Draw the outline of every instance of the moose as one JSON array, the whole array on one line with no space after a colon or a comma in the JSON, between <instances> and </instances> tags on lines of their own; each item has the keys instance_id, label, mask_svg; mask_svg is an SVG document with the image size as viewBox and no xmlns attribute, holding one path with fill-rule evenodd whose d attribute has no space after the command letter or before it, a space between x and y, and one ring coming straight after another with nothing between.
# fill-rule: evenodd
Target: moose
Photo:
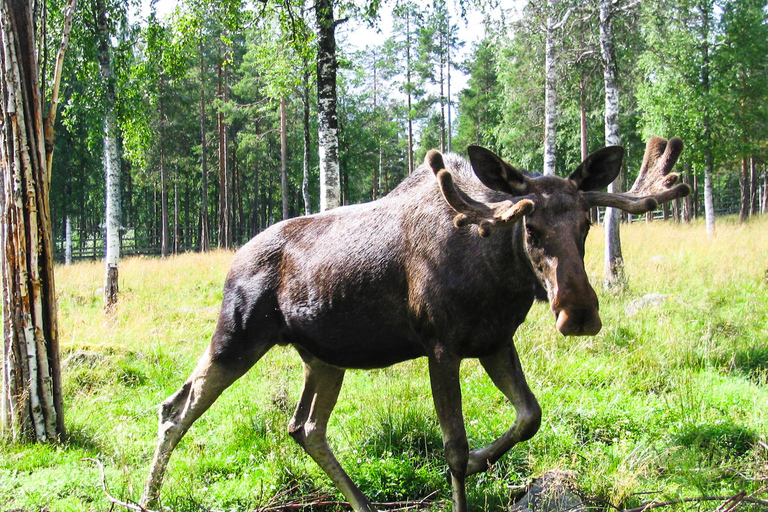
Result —
<instances>
[{"instance_id":1,"label":"moose","mask_svg":"<svg viewBox=\"0 0 768 512\"><path fill-rule=\"evenodd\" d=\"M382 368L417 357L427 357L433 400L442 435L452 489L453 511L466 512L465 478L488 469L516 444L531 438L540 426L542 411L525 378L512 337L537 298L549 301L559 332L567 336L596 335L602 327L596 294L587 278L583 260L590 223L586 214L591 207L606 206L637 214L655 209L659 204L691 193L671 170L683 148L681 139L650 138L637 180L627 193L600 192L618 176L625 151L619 146L605 147L589 155L567 178L524 174L484 147L468 147L469 162L459 156L430 151L423 164L388 195L376 201L283 221L258 234L236 253L224 285L222 305L211 343L184 384L160 405L158 441L141 502L144 507L158 502L164 472L174 447L192 425L224 391L276 344L294 346L303 361L304 384L287 432L316 461L357 512L371 512L376 509L339 464L328 443L325 429L341 388L345 370ZM512 426L490 445L470 451L462 411L459 367L464 358L476 358L517 412Z\"/></svg>"}]
</instances>

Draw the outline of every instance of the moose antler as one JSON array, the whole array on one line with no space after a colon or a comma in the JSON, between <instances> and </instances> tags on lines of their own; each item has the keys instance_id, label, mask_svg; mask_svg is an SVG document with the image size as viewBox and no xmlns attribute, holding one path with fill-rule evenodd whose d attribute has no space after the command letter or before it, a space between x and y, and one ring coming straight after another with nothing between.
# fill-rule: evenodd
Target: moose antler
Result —
<instances>
[{"instance_id":1,"label":"moose antler","mask_svg":"<svg viewBox=\"0 0 768 512\"><path fill-rule=\"evenodd\" d=\"M583 197L590 207L599 206L615 207L633 214L641 214L653 210L661 203L673 200L677 198L687 196L691 191L689 185L681 183L676 185L680 174L670 172L683 149L683 141L678 138L673 138L668 141L663 138L655 136L648 140L644 157L637 179L631 189L625 193L582 192Z\"/></svg>"},{"instance_id":2,"label":"moose antler","mask_svg":"<svg viewBox=\"0 0 768 512\"><path fill-rule=\"evenodd\" d=\"M445 167L441 152L435 150L430 150L425 157L425 164L432 169L437 179L441 192L447 203L459 213L453 218L454 226L459 227L477 223L479 234L484 237L490 236L495 229L512 225L518 222L525 216L533 212L535 206L532 200L524 198L516 202L508 200L496 203L482 203L473 199L455 185L452 174Z\"/></svg>"}]
</instances>

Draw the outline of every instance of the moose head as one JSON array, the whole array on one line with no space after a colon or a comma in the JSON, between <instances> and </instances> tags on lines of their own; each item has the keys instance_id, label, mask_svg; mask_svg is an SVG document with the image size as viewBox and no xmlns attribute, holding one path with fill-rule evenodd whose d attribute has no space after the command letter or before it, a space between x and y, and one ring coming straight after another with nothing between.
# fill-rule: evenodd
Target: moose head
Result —
<instances>
[{"instance_id":1,"label":"moose head","mask_svg":"<svg viewBox=\"0 0 768 512\"><path fill-rule=\"evenodd\" d=\"M495 229L508 228L520 223L524 226L524 248L536 278L545 290L557 323L557 329L564 335L596 335L602 327L597 296L587 278L584 266L585 241L591 224L586 214L590 208L600 206L618 208L633 214L641 214L655 209L659 203L688 195L691 187L678 181L679 174L670 172L683 148L682 140L653 137L648 141L643 162L636 181L628 193L605 193L599 191L614 181L620 171L625 150L619 146L605 147L591 154L566 179L554 176L529 177L484 147L472 146L468 148L471 165L479 180L487 187L509 197L498 202L486 203L474 200L455 183L452 175L445 167L441 153L431 150L424 161L435 174L445 201L458 213L453 220L456 228L476 223L480 236L489 237Z\"/></svg>"}]
</instances>

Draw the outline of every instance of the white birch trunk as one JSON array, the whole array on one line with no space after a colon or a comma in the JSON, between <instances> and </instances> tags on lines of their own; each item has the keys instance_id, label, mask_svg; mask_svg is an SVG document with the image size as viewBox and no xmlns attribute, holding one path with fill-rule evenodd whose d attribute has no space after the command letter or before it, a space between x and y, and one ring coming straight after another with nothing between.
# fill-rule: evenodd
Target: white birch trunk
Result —
<instances>
[{"instance_id":1,"label":"white birch trunk","mask_svg":"<svg viewBox=\"0 0 768 512\"><path fill-rule=\"evenodd\" d=\"M545 95L544 152L543 175L555 175L556 169L556 156L557 148L556 144L557 134L557 92L556 87L557 79L555 37L555 23L554 19L557 0L547 0L546 38L545 51Z\"/></svg>"},{"instance_id":2,"label":"white birch trunk","mask_svg":"<svg viewBox=\"0 0 768 512\"><path fill-rule=\"evenodd\" d=\"M713 196L712 171L709 166L705 166L704 177L704 201L705 217L706 233L711 236L715 231L715 216Z\"/></svg>"},{"instance_id":3,"label":"white birch trunk","mask_svg":"<svg viewBox=\"0 0 768 512\"><path fill-rule=\"evenodd\" d=\"M118 288L118 269L120 257L120 227L121 207L120 184L120 166L117 147L117 130L114 103L108 107L110 110L104 120L104 160L106 180L106 194L105 221L106 235L104 303L106 309L114 306L117 300Z\"/></svg>"},{"instance_id":4,"label":"white birch trunk","mask_svg":"<svg viewBox=\"0 0 768 512\"><path fill-rule=\"evenodd\" d=\"M316 10L318 34L317 75L318 99L318 127L320 190L320 210L324 211L341 205L341 188L338 149L339 144L338 131L336 88L336 54L335 31L336 23L334 19L333 4L332 0L319 0L316 5Z\"/></svg>"},{"instance_id":5,"label":"white birch trunk","mask_svg":"<svg viewBox=\"0 0 768 512\"><path fill-rule=\"evenodd\" d=\"M618 76L614 42L613 23L614 14L612 0L600 0L599 14L600 20L600 46L604 70L605 108L604 116L605 124L605 146L620 145L619 126L619 97ZM622 288L625 283L623 258L621 250L619 209L607 208L604 217L605 239L604 270L604 283L607 288ZM620 192L621 174L608 187L608 193Z\"/></svg>"},{"instance_id":6,"label":"white birch trunk","mask_svg":"<svg viewBox=\"0 0 768 512\"><path fill-rule=\"evenodd\" d=\"M65 224L65 264L68 265L72 264L72 234L71 217L67 214Z\"/></svg>"},{"instance_id":7,"label":"white birch trunk","mask_svg":"<svg viewBox=\"0 0 768 512\"><path fill-rule=\"evenodd\" d=\"M14 440L53 441L64 432L60 380L50 212L48 200L49 191L48 158L51 154L44 141L52 139L55 108L49 122L44 121L40 77L40 68L37 56L30 47L35 40L35 13L31 3L4 1L0 2L0 101L3 105L0 136L0 184L2 188L2 221L0 225L2 263L3 317L3 359L1 412L0 421L3 430Z\"/></svg>"},{"instance_id":8,"label":"white birch trunk","mask_svg":"<svg viewBox=\"0 0 768 512\"><path fill-rule=\"evenodd\" d=\"M121 208L120 181L120 164L117 139L118 131L115 108L116 98L113 72L111 61L110 36L106 16L106 8L102 1L97 1L98 15L98 44L97 55L99 63L99 73L104 89L103 162L105 170L105 268L104 307L109 310L116 304L118 296L118 268L120 257L120 230Z\"/></svg>"}]
</instances>

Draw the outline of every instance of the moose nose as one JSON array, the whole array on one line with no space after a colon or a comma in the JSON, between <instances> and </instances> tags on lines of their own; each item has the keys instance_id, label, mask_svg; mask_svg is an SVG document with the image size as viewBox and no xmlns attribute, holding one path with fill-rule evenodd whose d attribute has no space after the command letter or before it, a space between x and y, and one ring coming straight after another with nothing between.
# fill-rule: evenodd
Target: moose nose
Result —
<instances>
[{"instance_id":1,"label":"moose nose","mask_svg":"<svg viewBox=\"0 0 768 512\"><path fill-rule=\"evenodd\" d=\"M557 320L556 325L558 330L565 336L587 336L596 335L601 329L602 323L597 309L589 308L583 308L581 309L561 309L557 314Z\"/></svg>"}]
</instances>

